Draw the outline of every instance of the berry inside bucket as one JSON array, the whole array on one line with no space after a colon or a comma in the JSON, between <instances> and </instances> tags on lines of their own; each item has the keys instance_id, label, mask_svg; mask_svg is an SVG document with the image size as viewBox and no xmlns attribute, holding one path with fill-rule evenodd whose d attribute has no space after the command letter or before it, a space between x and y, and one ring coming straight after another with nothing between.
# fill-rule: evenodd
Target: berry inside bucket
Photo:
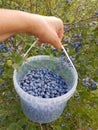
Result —
<instances>
[{"instance_id":1,"label":"berry inside bucket","mask_svg":"<svg viewBox=\"0 0 98 130\"><path fill-rule=\"evenodd\" d=\"M52 98L60 96L68 92L68 86L64 78L63 78L58 74L54 73L51 69L44 67L42 68L38 68L29 70L22 80L20 82L20 86L23 90L29 94L34 95L32 96L37 96L43 98Z\"/></svg>"}]
</instances>

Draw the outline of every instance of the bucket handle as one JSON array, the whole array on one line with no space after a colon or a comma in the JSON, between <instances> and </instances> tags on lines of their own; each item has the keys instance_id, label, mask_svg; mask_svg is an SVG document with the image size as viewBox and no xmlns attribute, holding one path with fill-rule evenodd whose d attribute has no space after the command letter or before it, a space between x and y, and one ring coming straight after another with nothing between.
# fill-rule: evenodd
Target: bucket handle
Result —
<instances>
[{"instance_id":1,"label":"bucket handle","mask_svg":"<svg viewBox=\"0 0 98 130\"><path fill-rule=\"evenodd\" d=\"M61 46L66 56L72 67L76 70L68 54L66 50L63 45ZM30 47L23 56L23 57L27 57L26 56L32 48L38 41L38 39L35 41L34 41Z\"/></svg>"},{"instance_id":2,"label":"bucket handle","mask_svg":"<svg viewBox=\"0 0 98 130\"><path fill-rule=\"evenodd\" d=\"M23 56L23 57L27 57L26 56L32 48L38 41L38 39L35 41L34 41L30 47Z\"/></svg>"}]
</instances>

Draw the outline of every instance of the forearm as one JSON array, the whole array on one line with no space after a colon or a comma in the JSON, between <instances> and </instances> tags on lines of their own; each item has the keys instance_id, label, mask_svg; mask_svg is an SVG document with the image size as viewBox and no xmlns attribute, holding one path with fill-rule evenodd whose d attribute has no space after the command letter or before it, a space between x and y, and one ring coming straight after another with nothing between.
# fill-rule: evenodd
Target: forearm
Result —
<instances>
[{"instance_id":1,"label":"forearm","mask_svg":"<svg viewBox=\"0 0 98 130\"><path fill-rule=\"evenodd\" d=\"M34 17L29 16L34 14L32 14L20 11L14 10L0 9L0 35L2 38L5 37L12 35L10 34L21 33L31 33L30 31L31 29L30 29L32 26L32 32L33 34L33 30L37 29L36 28L36 15L32 16Z\"/></svg>"}]
</instances>

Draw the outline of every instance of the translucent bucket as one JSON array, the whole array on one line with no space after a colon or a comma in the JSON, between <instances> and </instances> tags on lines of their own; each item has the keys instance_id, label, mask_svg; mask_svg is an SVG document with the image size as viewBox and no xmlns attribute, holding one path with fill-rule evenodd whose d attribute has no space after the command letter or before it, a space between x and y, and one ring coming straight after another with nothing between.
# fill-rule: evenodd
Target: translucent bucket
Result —
<instances>
[{"instance_id":1,"label":"translucent bucket","mask_svg":"<svg viewBox=\"0 0 98 130\"><path fill-rule=\"evenodd\" d=\"M17 92L20 97L22 108L25 115L31 120L35 122L42 123L48 123L52 121L57 119L62 113L67 102L71 97L74 93L76 89L78 77L76 70L71 66L70 65L67 61L63 61L65 62L63 64L60 59L55 57L45 56L47 55L42 55L40 56L36 56L28 58L27 61L22 64L19 71L14 70L13 78L14 84L14 86ZM69 91L65 94L61 96L54 98L45 98L35 97L27 93L19 86L19 82L24 76L27 72L29 70L32 68L37 68L40 67L47 67L49 68L56 73L57 73L63 77L64 79L65 77L66 82L68 85L68 87Z\"/></svg>"}]
</instances>

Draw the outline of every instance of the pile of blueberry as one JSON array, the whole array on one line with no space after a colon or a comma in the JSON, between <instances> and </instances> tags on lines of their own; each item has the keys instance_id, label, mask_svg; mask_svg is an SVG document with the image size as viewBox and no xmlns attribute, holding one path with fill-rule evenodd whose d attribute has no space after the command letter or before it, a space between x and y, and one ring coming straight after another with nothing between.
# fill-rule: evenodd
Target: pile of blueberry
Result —
<instances>
[{"instance_id":1,"label":"pile of blueberry","mask_svg":"<svg viewBox=\"0 0 98 130\"><path fill-rule=\"evenodd\" d=\"M43 98L52 98L60 96L68 92L68 88L67 83L66 83L64 78L62 78L59 74L55 74L52 70L45 67L41 67L43 68L38 68L29 70L22 80L19 83L21 88L26 92L31 95Z\"/></svg>"}]
</instances>

